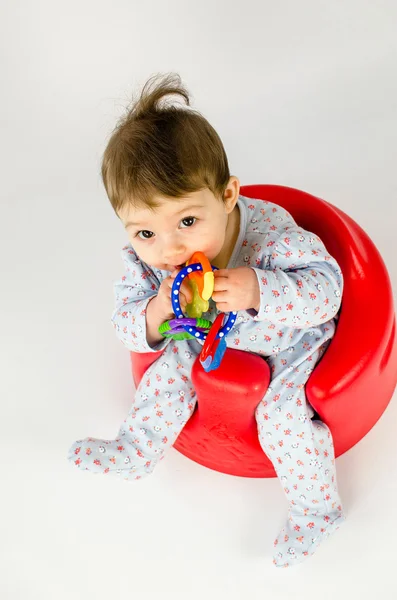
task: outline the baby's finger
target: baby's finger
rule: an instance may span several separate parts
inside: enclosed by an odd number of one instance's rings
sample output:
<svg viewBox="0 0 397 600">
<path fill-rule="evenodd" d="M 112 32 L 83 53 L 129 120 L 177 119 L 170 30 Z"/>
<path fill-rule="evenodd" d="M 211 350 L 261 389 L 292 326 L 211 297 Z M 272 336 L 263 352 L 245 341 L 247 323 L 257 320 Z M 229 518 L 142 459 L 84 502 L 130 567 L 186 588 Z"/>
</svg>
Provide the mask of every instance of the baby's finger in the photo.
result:
<svg viewBox="0 0 397 600">
<path fill-rule="evenodd" d="M 179 299 L 181 306 L 186 306 L 189 302 L 189 301 L 185 294 L 181 292 L 179 298 Z"/>
<path fill-rule="evenodd" d="M 183 294 L 186 302 L 190 303 L 193 299 L 193 293 L 191 289 L 190 285 L 187 281 L 183 281 L 179 288 L 180 294 L 180 304 L 181 302 L 181 295 Z M 176 269 L 176 270 L 172 272 L 170 276 L 167 277 L 167 284 L 169 289 L 171 290 L 173 286 L 176 275 L 179 273 L 180 269 Z"/>
<path fill-rule="evenodd" d="M 177 274 L 181 272 L 182 268 L 183 267 L 177 267 L 172 271 L 171 275 L 174 277 L 176 277 Z"/>
<path fill-rule="evenodd" d="M 183 283 L 181 287 L 181 292 L 185 297 L 188 303 L 192 302 L 193 298 L 193 293 L 190 287 L 187 283 Z"/>
<path fill-rule="evenodd" d="M 175 272 L 166 278 L 167 284 L 170 289 L 172 289 L 173 285 L 174 285 L 174 281 L 177 274 L 176 270 Z"/>
</svg>

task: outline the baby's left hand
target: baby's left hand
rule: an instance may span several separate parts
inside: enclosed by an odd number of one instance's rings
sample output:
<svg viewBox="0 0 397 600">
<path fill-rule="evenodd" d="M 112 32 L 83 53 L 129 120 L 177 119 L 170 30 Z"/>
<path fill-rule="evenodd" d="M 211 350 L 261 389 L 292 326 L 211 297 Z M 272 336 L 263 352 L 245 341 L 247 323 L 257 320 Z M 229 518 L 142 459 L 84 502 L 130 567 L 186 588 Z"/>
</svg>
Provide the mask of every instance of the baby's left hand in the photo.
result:
<svg viewBox="0 0 397 600">
<path fill-rule="evenodd" d="M 249 267 L 240 267 L 232 269 L 221 269 L 214 271 L 214 290 L 212 297 L 218 310 L 225 313 L 233 311 L 245 310 L 253 308 L 258 311 L 260 303 L 260 292 L 257 277 L 254 271 Z"/>
</svg>

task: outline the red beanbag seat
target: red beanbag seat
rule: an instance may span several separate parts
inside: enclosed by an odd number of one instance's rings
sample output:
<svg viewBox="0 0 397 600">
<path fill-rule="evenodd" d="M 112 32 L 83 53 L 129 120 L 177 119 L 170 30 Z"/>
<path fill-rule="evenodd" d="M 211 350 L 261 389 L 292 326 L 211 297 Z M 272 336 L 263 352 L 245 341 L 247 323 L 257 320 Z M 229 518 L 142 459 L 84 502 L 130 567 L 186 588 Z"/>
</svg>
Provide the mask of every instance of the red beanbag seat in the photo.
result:
<svg viewBox="0 0 397 600">
<path fill-rule="evenodd" d="M 336 333 L 323 357 L 316 366 L 306 385 L 307 398 L 322 421 L 326 423 L 332 432 L 336 456 L 343 454 L 367 434 L 385 410 L 393 394 L 397 381 L 397 349 L 395 316 L 391 284 L 386 267 L 375 245 L 359 225 L 345 213 L 331 204 L 304 192 L 283 186 L 263 185 L 241 186 L 240 195 L 267 200 L 284 207 L 303 228 L 317 234 L 323 241 L 329 253 L 335 257 L 343 272 L 345 285 Z M 250 353 L 228 348 L 218 370 L 205 373 L 197 358 L 192 369 L 192 380 L 197 393 L 197 408 L 173 446 L 189 458 L 212 469 L 234 475 L 250 477 L 276 477 L 273 466 L 260 447 L 254 413 L 270 382 L 270 370 L 265 359 Z M 149 366 L 161 353 L 131 353 L 132 371 L 136 387 Z"/>
</svg>

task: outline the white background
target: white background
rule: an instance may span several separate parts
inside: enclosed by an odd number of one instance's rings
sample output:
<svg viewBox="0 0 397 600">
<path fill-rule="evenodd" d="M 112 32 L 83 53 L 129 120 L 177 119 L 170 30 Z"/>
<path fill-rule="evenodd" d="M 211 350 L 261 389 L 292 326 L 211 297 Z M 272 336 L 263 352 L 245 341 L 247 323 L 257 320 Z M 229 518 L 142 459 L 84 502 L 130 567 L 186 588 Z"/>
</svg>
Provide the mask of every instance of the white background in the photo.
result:
<svg viewBox="0 0 397 600">
<path fill-rule="evenodd" d="M 219 132 L 228 154 L 232 173 L 243 183 L 276 183 L 294 186 L 326 199 L 352 216 L 374 240 L 390 272 L 396 295 L 397 269 L 396 253 L 397 5 L 394 0 L 207 1 L 93 1 L 2 1 L 0 10 L 1 78 L 1 208 L 0 223 L 1 311 L 1 468 L 0 597 L 5 600 L 77 600 L 89 598 L 201 599 L 273 599 L 396 598 L 396 402 L 392 401 L 382 418 L 364 440 L 337 461 L 339 488 L 349 520 L 307 562 L 290 569 L 276 569 L 272 564 L 273 541 L 285 520 L 287 506 L 279 481 L 235 478 L 200 467 L 172 449 L 153 476 L 135 484 L 79 472 L 65 460 L 72 441 L 88 435 L 112 439 L 129 409 L 133 395 L 128 352 L 114 335 L 110 320 L 113 304 L 112 284 L 123 272 L 119 251 L 127 240 L 107 198 L 99 177 L 101 154 L 118 117 L 148 78 L 155 73 L 178 72 L 192 94 L 192 106 L 202 112 Z"/>
</svg>

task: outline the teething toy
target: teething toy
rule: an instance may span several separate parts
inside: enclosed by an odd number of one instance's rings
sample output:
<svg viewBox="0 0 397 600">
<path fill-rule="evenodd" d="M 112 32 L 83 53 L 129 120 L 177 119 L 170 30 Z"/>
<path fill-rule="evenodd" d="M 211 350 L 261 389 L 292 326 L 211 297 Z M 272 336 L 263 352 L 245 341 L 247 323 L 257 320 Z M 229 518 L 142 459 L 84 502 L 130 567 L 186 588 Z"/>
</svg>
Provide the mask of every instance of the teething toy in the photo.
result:
<svg viewBox="0 0 397 600">
<path fill-rule="evenodd" d="M 172 288 L 171 297 L 175 318 L 164 322 L 159 328 L 159 332 L 165 337 L 171 337 L 176 340 L 197 338 L 206 341 L 200 354 L 200 362 L 206 372 L 216 369 L 219 365 L 226 350 L 225 336 L 230 332 L 236 320 L 237 312 L 231 311 L 226 323 L 222 326 L 225 313 L 220 313 L 214 323 L 205 319 L 201 319 L 201 315 L 208 310 L 209 305 L 208 301 L 214 290 L 214 276 L 213 272 L 217 267 L 212 266 L 205 255 L 201 252 L 195 252 L 185 266 L 176 276 Z M 186 310 L 189 317 L 185 317 L 180 306 L 179 299 L 180 288 L 185 277 L 188 278 L 193 294 L 192 302 L 187 305 Z"/>
</svg>

